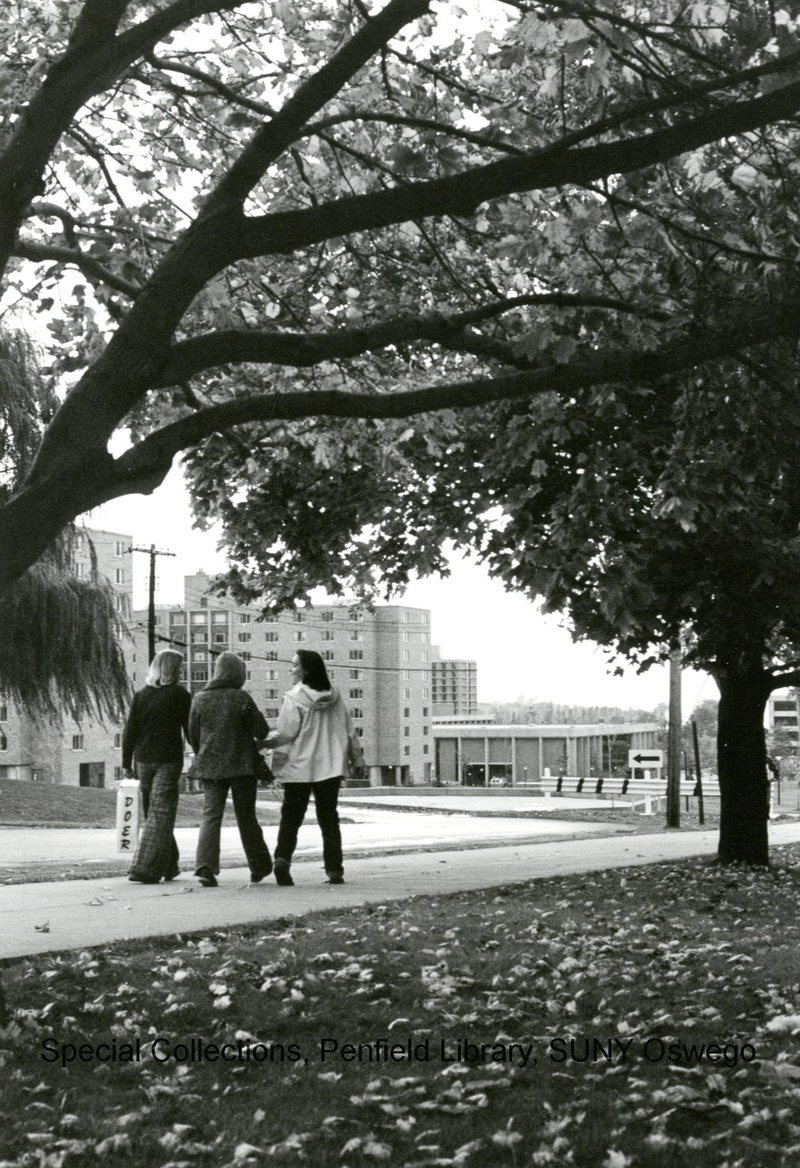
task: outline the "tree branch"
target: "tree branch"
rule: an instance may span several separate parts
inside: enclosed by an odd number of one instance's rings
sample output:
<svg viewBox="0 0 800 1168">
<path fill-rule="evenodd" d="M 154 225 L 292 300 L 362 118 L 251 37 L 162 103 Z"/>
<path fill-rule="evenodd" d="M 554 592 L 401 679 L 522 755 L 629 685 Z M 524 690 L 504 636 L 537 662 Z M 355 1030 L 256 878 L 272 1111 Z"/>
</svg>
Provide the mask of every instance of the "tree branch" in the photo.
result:
<svg viewBox="0 0 800 1168">
<path fill-rule="evenodd" d="M 299 211 L 278 213 L 246 219 L 238 238 L 242 247 L 231 260 L 286 253 L 333 237 L 437 215 L 472 215 L 482 203 L 516 192 L 547 189 L 570 183 L 585 185 L 610 175 L 627 173 L 659 163 L 720 139 L 749 131 L 795 114 L 800 108 L 800 82 L 795 82 L 756 98 L 738 102 L 645 135 L 574 149 L 537 152 L 518 159 L 504 159 L 456 175 L 359 196 L 350 196 Z"/>
<path fill-rule="evenodd" d="M 244 423 L 290 421 L 308 417 L 401 418 L 447 409 L 462 409 L 549 392 L 568 394 L 599 384 L 650 382 L 709 361 L 733 357 L 739 350 L 786 336 L 800 336 L 800 305 L 793 302 L 760 318 L 748 317 L 724 332 L 704 332 L 644 354 L 622 350 L 593 354 L 582 361 L 493 378 L 489 377 L 395 393 L 370 394 L 333 391 L 248 395 L 201 410 L 174 422 L 153 433 L 115 461 L 115 474 L 120 476 L 119 493 L 136 489 L 131 483 L 142 478 L 149 483 L 168 471 L 174 457 L 182 450 L 195 445 L 213 433 Z"/>
<path fill-rule="evenodd" d="M 326 333 L 273 332 L 250 330 L 219 330 L 174 344 L 167 363 L 152 388 L 164 388 L 179 384 L 212 367 L 245 362 L 310 367 L 324 361 L 345 359 L 392 346 L 422 341 L 464 351 L 476 352 L 465 335 L 465 329 L 508 312 L 531 306 L 602 308 L 662 321 L 671 320 L 671 314 L 610 297 L 557 293 L 542 293 L 509 298 L 457 314 L 429 313 L 419 316 L 396 317 L 370 327 L 344 328 Z M 511 364 L 517 364 L 508 350 L 505 357 Z M 501 356 L 500 350 L 494 350 L 492 355 Z"/>
<path fill-rule="evenodd" d="M 62 247 L 37 243 L 20 239 L 12 250 L 12 255 L 35 262 L 53 261 L 57 263 L 75 266 L 88 277 L 118 291 L 131 298 L 135 298 L 140 292 L 139 286 L 126 280 L 106 267 L 93 257 L 76 248 Z"/>
<path fill-rule="evenodd" d="M 269 123 L 256 132 L 250 142 L 222 179 L 205 204 L 204 212 L 212 214 L 221 207 L 233 203 L 241 204 L 260 180 L 269 166 L 293 143 L 308 120 L 341 91 L 342 87 L 394 36 L 407 24 L 428 12 L 430 0 L 391 0 L 385 8 L 361 27 L 329 60 L 304 82 Z"/>
</svg>

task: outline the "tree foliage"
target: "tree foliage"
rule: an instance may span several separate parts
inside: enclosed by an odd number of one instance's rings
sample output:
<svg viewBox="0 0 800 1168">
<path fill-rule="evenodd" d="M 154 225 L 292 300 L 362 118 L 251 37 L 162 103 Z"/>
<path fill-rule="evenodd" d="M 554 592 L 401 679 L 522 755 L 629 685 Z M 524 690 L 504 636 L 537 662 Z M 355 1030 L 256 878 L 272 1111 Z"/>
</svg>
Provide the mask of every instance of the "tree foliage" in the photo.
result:
<svg viewBox="0 0 800 1168">
<path fill-rule="evenodd" d="M 78 721 L 82 716 L 118 717 L 130 691 L 120 640 L 124 628 L 115 608 L 113 589 L 99 577 L 92 553 L 92 570 L 87 578 L 78 578 L 72 569 L 76 532 L 71 524 L 49 546 L 42 557 L 0 594 L 0 693 L 28 711 L 59 720 L 65 711 Z M 0 334 L 0 500 L 7 499 L 30 466 L 44 427 L 57 408 L 57 399 L 40 374 L 35 353 L 29 340 L 21 333 Z"/>
</svg>

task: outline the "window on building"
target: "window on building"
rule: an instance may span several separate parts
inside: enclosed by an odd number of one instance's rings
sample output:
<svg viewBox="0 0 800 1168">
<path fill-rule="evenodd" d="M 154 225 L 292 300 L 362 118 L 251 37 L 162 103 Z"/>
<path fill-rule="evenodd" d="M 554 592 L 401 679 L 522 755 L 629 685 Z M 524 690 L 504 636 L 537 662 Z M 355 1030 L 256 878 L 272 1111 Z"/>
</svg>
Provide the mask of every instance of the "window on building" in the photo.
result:
<svg viewBox="0 0 800 1168">
<path fill-rule="evenodd" d="M 423 707 L 422 710 L 422 714 L 423 718 L 427 718 L 429 715 L 429 711 L 428 707 Z"/>
<path fill-rule="evenodd" d="M 363 680 L 363 671 L 359 669 L 350 669 L 349 672 L 349 679 L 353 681 L 359 681 Z"/>
<path fill-rule="evenodd" d="M 248 650 L 240 650 L 239 655 L 242 659 L 247 662 L 251 661 L 252 653 Z"/>
<path fill-rule="evenodd" d="M 407 610 L 403 610 L 402 615 L 402 619 L 404 623 L 408 623 L 410 620 L 410 614 Z"/>
<path fill-rule="evenodd" d="M 206 625 L 208 621 L 208 613 L 193 612 L 190 619 L 192 625 Z"/>
<path fill-rule="evenodd" d="M 404 745 L 403 752 L 405 756 L 411 755 L 410 754 L 410 745 L 406 745 L 405 747 Z"/>
<path fill-rule="evenodd" d="M 411 691 L 409 687 L 405 687 L 403 691 L 403 695 L 406 700 L 410 699 L 411 695 Z"/>
<path fill-rule="evenodd" d="M 403 672 L 403 680 L 410 680 L 410 670 L 408 669 L 404 669 Z"/>
<path fill-rule="evenodd" d="M 122 736 L 120 732 L 114 733 L 114 748 L 120 748 L 122 741 Z"/>
<path fill-rule="evenodd" d="M 427 663 L 429 659 L 429 655 L 428 651 L 423 650 L 421 654 L 421 659 L 423 663 Z"/>
<path fill-rule="evenodd" d="M 4 731 L 0 730 L 0 751 L 6 751 L 8 748 L 8 740 L 6 735 Z"/>
<path fill-rule="evenodd" d="M 194 649 L 192 656 L 194 662 L 206 662 L 208 659 L 208 651 L 205 649 Z"/>
<path fill-rule="evenodd" d="M 271 681 L 278 680 L 279 674 L 278 670 L 270 668 L 265 671 L 265 679 Z"/>
<path fill-rule="evenodd" d="M 264 712 L 267 719 L 277 719 L 279 715 L 279 709 L 276 707 L 267 707 Z"/>
<path fill-rule="evenodd" d="M 123 768 L 120 766 L 114 766 L 114 782 L 120 782 L 123 777 Z"/>
<path fill-rule="evenodd" d="M 86 573 L 86 565 L 78 562 L 73 562 L 73 574 L 79 578 L 85 577 Z"/>
<path fill-rule="evenodd" d="M 236 618 L 238 623 L 243 624 L 247 624 L 251 623 L 251 614 L 247 613 L 239 613 Z"/>
<path fill-rule="evenodd" d="M 423 754 L 428 754 L 429 752 L 429 745 L 427 744 L 423 744 L 422 750 Z"/>
<path fill-rule="evenodd" d="M 358 609 L 351 609 L 349 612 L 349 621 L 363 621 L 364 617 L 362 611 Z"/>
<path fill-rule="evenodd" d="M 356 735 L 360 738 L 364 736 L 364 731 L 362 727 L 361 726 L 357 726 L 356 725 L 355 730 Z"/>
<path fill-rule="evenodd" d="M 208 606 L 208 598 L 206 597 L 202 597 L 199 602 L 201 607 L 207 608 Z"/>
<path fill-rule="evenodd" d="M 120 557 L 126 554 L 128 549 L 126 544 L 122 541 L 115 541 L 114 548 L 114 553 L 115 557 Z"/>
<path fill-rule="evenodd" d="M 4 722 L 8 720 L 8 709 L 7 704 L 3 703 L 0 706 L 0 722 Z"/>
<path fill-rule="evenodd" d="M 406 629 L 402 630 L 402 640 L 407 643 L 410 639 L 410 631 Z"/>
<path fill-rule="evenodd" d="M 407 724 L 403 729 L 403 736 L 406 737 L 410 737 L 410 728 Z"/>
<path fill-rule="evenodd" d="M 321 613 L 321 618 L 322 622 L 329 623 L 333 621 L 335 615 L 333 611 L 329 610 L 326 610 Z"/>
<path fill-rule="evenodd" d="M 297 630 L 293 635 L 293 640 L 299 643 L 307 641 L 307 633 L 303 630 Z"/>
<path fill-rule="evenodd" d="M 265 690 L 265 700 L 276 700 L 279 695 L 277 688 L 272 687 Z"/>
<path fill-rule="evenodd" d="M 228 639 L 228 635 L 226 631 L 216 631 L 213 635 L 213 641 L 215 645 L 227 644 Z"/>
<path fill-rule="evenodd" d="M 325 629 L 327 630 L 322 630 L 321 637 L 322 640 L 327 642 L 335 640 L 335 634 L 334 630 Z"/>
<path fill-rule="evenodd" d="M 430 732 L 430 729 L 428 724 L 424 724 L 422 730 L 423 736 L 428 736 Z"/>
<path fill-rule="evenodd" d="M 359 688 L 350 688 L 349 693 L 350 698 L 358 700 L 363 699 L 364 695 L 363 689 Z"/>
<path fill-rule="evenodd" d="M 85 749 L 84 738 L 84 734 L 76 734 L 72 736 L 72 751 L 80 751 Z"/>
<path fill-rule="evenodd" d="M 264 659 L 268 661 L 278 661 L 278 650 L 267 650 L 264 654 Z"/>
<path fill-rule="evenodd" d="M 351 715 L 353 719 L 363 719 L 364 715 L 362 709 L 358 707 L 353 707 L 350 711 Z"/>
<path fill-rule="evenodd" d="M 305 621 L 306 617 L 306 613 L 300 610 L 296 610 L 294 614 L 294 618 L 295 622 L 300 623 Z"/>
<path fill-rule="evenodd" d="M 250 668 L 246 668 L 246 680 L 251 682 L 252 678 L 252 672 Z"/>
<path fill-rule="evenodd" d="M 423 687 L 422 694 L 422 698 L 426 700 L 429 698 L 429 689 L 425 687 Z"/>
<path fill-rule="evenodd" d="M 405 718 L 409 718 L 410 716 L 410 707 L 404 707 L 403 713 L 403 717 Z"/>
<path fill-rule="evenodd" d="M 425 632 L 421 632 L 421 637 L 422 643 L 428 644 L 429 642 L 429 633 Z"/>
<path fill-rule="evenodd" d="M 359 661 L 364 659 L 364 654 L 363 650 L 349 650 L 349 659 L 352 661 Z"/>
<path fill-rule="evenodd" d="M 334 650 L 328 649 L 323 649 L 321 655 L 324 661 L 333 661 L 335 657 L 335 653 Z"/>
<path fill-rule="evenodd" d="M 227 625 L 228 619 L 228 613 L 222 611 L 216 610 L 211 612 L 211 620 L 213 624 L 223 624 Z"/>
<path fill-rule="evenodd" d="M 191 680 L 194 682 L 203 682 L 208 681 L 209 670 L 207 665 L 201 666 L 191 666 Z"/>
<path fill-rule="evenodd" d="M 250 643 L 252 635 L 249 631 L 247 632 L 239 632 L 237 635 L 237 641 L 240 643 Z"/>
<path fill-rule="evenodd" d="M 272 643 L 278 642 L 279 638 L 279 633 L 276 631 L 267 630 L 265 633 L 265 642 Z"/>
<path fill-rule="evenodd" d="M 125 614 L 126 610 L 126 598 L 124 594 L 115 596 L 114 601 L 114 605 L 115 609 L 118 613 Z"/>
<path fill-rule="evenodd" d="M 402 657 L 403 661 L 410 661 L 410 650 L 406 649 L 402 651 Z"/>
</svg>

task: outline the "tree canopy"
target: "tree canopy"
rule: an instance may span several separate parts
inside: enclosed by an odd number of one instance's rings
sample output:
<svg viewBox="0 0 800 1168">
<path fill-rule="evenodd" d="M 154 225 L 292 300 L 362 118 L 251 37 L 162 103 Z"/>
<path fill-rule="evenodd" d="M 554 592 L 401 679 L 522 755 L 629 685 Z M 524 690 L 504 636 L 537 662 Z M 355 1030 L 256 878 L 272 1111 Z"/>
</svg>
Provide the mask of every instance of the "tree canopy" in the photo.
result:
<svg viewBox="0 0 800 1168">
<path fill-rule="evenodd" d="M 240 3 L 209 0 L 47 0 L 36 7 L 5 6 L 2 99 L 6 134 L 0 160 L 0 267 L 7 279 L 6 304 L 30 301 L 50 328 L 53 371 L 71 384 L 18 494 L 0 512 L 2 581 L 23 572 L 67 519 L 120 494 L 155 489 L 179 451 L 214 448 L 219 433 L 235 428 L 237 442 L 281 446 L 281 424 L 322 417 L 392 419 L 554 393 L 564 398 L 593 386 L 652 383 L 666 370 L 688 370 L 797 332 L 798 315 L 790 244 L 797 224 L 791 201 L 777 209 L 797 173 L 792 123 L 800 104 L 795 6 L 661 0 L 653 5 L 497 2 L 469 11 L 459 4 L 393 0 L 381 8 L 354 2 Z M 120 454 L 108 446 L 118 428 L 134 437 Z M 762 211 L 769 206 L 780 231 L 764 233 Z M 330 438 L 318 439 L 321 467 Z"/>
</svg>

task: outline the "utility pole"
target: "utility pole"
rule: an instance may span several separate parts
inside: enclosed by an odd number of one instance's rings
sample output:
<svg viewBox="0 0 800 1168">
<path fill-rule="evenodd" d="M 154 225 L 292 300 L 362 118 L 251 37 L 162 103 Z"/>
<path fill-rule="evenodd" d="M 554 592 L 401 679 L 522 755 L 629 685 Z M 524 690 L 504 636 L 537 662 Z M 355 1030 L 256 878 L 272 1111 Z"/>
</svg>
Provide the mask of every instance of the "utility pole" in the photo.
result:
<svg viewBox="0 0 800 1168">
<path fill-rule="evenodd" d="M 155 630 L 156 626 L 155 611 L 155 569 L 157 556 L 168 556 L 175 557 L 175 553 L 161 550 L 157 551 L 152 543 L 149 548 L 131 546 L 129 550 L 133 552 L 141 552 L 149 555 L 148 604 L 148 664 L 152 661 L 155 655 Z"/>
<path fill-rule="evenodd" d="M 680 827 L 681 734 L 681 655 L 680 648 L 674 648 L 670 655 L 670 689 L 667 764 L 667 827 Z"/>
</svg>

